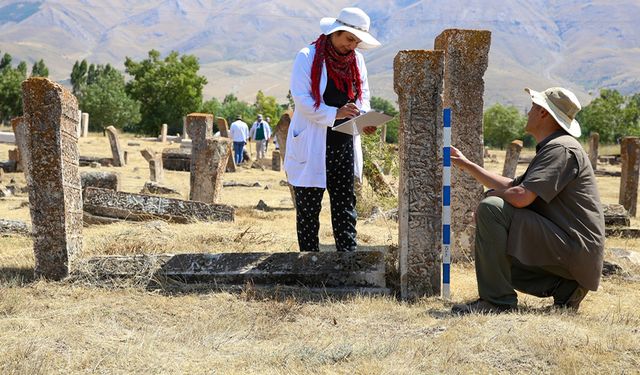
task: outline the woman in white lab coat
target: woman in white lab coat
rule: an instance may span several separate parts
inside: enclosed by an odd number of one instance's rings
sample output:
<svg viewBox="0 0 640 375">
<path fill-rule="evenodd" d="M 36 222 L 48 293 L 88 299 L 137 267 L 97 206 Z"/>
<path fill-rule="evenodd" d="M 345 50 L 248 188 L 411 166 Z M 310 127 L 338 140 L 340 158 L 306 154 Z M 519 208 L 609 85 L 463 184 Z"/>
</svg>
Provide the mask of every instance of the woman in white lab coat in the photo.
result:
<svg viewBox="0 0 640 375">
<path fill-rule="evenodd" d="M 343 8 L 337 18 L 323 18 L 320 23 L 323 32 L 317 40 L 300 51 L 296 57 L 291 78 L 291 91 L 295 104 L 295 110 L 288 133 L 285 166 L 289 182 L 295 188 L 297 232 L 300 251 L 319 251 L 319 217 L 324 189 L 329 191 L 334 239 L 338 251 L 356 251 L 356 223 L 354 175 L 361 179 L 362 171 L 362 150 L 359 136 L 332 131 L 331 128 L 359 114 L 370 110 L 370 95 L 364 58 L 355 48 L 368 49 L 380 46 L 379 42 L 369 33 L 370 19 L 360 8 Z M 374 132 L 375 128 L 364 131 Z"/>
</svg>

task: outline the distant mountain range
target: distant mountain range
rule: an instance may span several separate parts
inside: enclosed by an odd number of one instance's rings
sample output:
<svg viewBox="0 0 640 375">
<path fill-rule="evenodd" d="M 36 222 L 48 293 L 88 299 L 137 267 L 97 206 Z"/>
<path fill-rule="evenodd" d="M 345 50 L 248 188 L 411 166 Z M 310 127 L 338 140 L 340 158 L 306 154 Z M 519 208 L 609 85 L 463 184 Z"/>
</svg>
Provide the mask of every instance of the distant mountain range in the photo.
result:
<svg viewBox="0 0 640 375">
<path fill-rule="evenodd" d="M 400 49 L 432 49 L 434 37 L 447 28 L 487 29 L 492 31 L 492 44 L 486 80 L 485 105 L 500 102 L 524 107 L 529 103 L 522 87 L 541 89 L 557 84 L 574 89 L 585 103 L 602 88 L 613 88 L 625 93 L 640 92 L 640 0 L 425 0 L 307 1 L 285 0 L 149 0 L 131 1 L 65 0 L 23 1 L 0 0 L 0 53 L 11 53 L 15 61 L 24 60 L 30 64 L 42 58 L 50 69 L 51 79 L 67 81 L 74 61 L 84 59 L 96 63 L 110 63 L 121 70 L 126 56 L 139 60 L 146 58 L 148 50 L 157 49 L 164 55 L 173 50 L 197 56 L 201 64 L 201 72 L 209 81 L 205 91 L 205 99 L 235 93 L 239 98 L 252 102 L 258 89 L 284 102 L 288 87 L 291 64 L 296 52 L 319 35 L 319 19 L 328 16 L 335 17 L 343 6 L 359 6 L 372 17 L 372 32 L 383 43 L 383 47 L 365 54 L 373 94 L 395 101 L 393 89 L 393 58 Z"/>
</svg>

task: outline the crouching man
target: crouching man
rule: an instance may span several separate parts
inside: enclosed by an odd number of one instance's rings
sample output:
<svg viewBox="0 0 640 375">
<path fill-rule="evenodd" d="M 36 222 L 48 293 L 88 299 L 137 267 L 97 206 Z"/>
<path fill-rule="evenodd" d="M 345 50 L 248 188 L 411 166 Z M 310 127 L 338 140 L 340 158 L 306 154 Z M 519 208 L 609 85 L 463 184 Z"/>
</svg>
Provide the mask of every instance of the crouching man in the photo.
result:
<svg viewBox="0 0 640 375">
<path fill-rule="evenodd" d="M 452 147 L 451 156 L 453 164 L 490 189 L 476 210 L 475 263 L 479 297 L 477 301 L 453 306 L 452 312 L 457 314 L 480 313 L 499 313 L 517 308 L 516 290 L 539 297 L 553 297 L 555 306 L 577 310 L 588 291 L 597 291 L 603 264 L 604 232 L 604 218 L 593 170 L 587 155 L 576 138 L 581 134 L 580 126 L 575 117 L 581 107 L 575 95 L 565 88 L 550 88 L 542 92 L 526 89 L 533 101 L 525 130 L 537 140 L 536 154 L 524 174 L 513 180 L 488 171 L 467 159 L 460 151 Z"/>
</svg>

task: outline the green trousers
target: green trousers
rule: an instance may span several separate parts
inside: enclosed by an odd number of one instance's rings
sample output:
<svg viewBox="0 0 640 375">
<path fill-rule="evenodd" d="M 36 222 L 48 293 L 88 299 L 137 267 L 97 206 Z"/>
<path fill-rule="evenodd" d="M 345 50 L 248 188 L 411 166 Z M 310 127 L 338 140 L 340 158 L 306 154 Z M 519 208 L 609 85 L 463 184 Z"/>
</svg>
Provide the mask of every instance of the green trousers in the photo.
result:
<svg viewBox="0 0 640 375">
<path fill-rule="evenodd" d="M 476 213 L 475 260 L 479 297 L 495 304 L 517 306 L 517 297 L 516 290 L 539 297 L 554 297 L 554 303 L 562 303 L 566 301 L 578 285 L 567 270 L 557 265 L 533 266 L 522 264 L 515 258 L 507 255 L 507 241 L 510 225 L 516 208 L 498 197 L 489 197 L 480 202 Z"/>
</svg>

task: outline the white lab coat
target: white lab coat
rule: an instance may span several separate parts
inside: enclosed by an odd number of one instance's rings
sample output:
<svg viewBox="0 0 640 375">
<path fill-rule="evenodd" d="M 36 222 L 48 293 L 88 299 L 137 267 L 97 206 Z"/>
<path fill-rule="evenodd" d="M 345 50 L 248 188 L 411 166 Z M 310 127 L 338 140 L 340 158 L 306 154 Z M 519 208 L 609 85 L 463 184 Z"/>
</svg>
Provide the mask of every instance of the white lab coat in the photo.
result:
<svg viewBox="0 0 640 375">
<path fill-rule="evenodd" d="M 254 122 L 250 130 L 249 134 L 249 138 L 255 140 L 256 133 L 259 125 L 262 123 L 264 132 L 265 140 L 268 140 L 271 136 L 271 128 L 269 124 L 265 121 L 258 121 Z"/>
<path fill-rule="evenodd" d="M 333 124 L 338 108 L 329 106 L 323 102 L 322 97 L 327 85 L 327 75 L 326 66 L 323 66 L 320 84 L 321 103 L 318 109 L 314 109 L 314 101 L 311 95 L 311 69 L 315 53 L 315 45 L 311 45 L 302 49 L 297 55 L 294 62 L 290 87 L 295 104 L 295 109 L 288 133 L 284 166 L 290 184 L 299 187 L 313 187 L 326 188 L 326 133 Z M 356 57 L 362 83 L 362 99 L 355 102 L 362 112 L 370 111 L 370 95 L 368 83 L 366 66 L 362 55 L 356 50 Z M 354 176 L 361 180 L 363 160 L 360 136 L 353 136 L 354 155 Z"/>
</svg>

